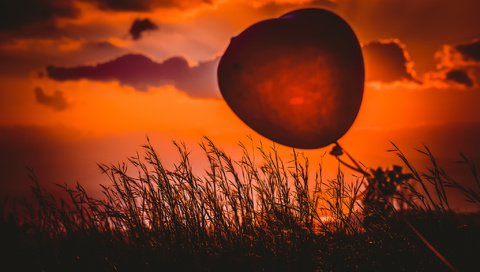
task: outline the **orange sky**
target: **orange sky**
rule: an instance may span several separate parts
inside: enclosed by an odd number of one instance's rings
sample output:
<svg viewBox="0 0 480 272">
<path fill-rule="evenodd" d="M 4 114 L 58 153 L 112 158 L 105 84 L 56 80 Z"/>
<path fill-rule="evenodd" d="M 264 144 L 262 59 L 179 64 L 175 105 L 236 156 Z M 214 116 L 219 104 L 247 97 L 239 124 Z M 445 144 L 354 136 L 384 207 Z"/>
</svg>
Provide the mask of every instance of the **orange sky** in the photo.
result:
<svg viewBox="0 0 480 272">
<path fill-rule="evenodd" d="M 161 63 L 177 55 L 188 62 L 188 72 L 200 71 L 213 78 L 215 60 L 223 53 L 232 37 L 259 20 L 279 16 L 290 10 L 305 7 L 322 7 L 336 12 L 351 24 L 363 46 L 367 77 L 364 99 L 358 116 L 352 128 L 340 141 L 355 157 L 373 167 L 389 164 L 397 160 L 387 151 L 390 139 L 396 142 L 421 163 L 413 148 L 426 143 L 452 171 L 459 150 L 476 159 L 480 159 L 480 146 L 476 140 L 480 135 L 480 100 L 479 17 L 480 2 L 475 0 L 455 1 L 347 0 L 251 1 L 229 0 L 195 1 L 139 1 L 129 5 L 127 1 L 112 2 L 87 0 L 58 2 L 53 0 L 41 2 L 46 13 L 36 14 L 38 2 L 28 1 L 7 4 L 0 13 L 5 20 L 0 26 L 0 175 L 2 195 L 16 194 L 28 185 L 25 167 L 33 167 L 44 182 L 57 183 L 79 181 L 94 189 L 105 180 L 96 168 L 95 162 L 114 163 L 134 154 L 145 141 L 148 134 L 166 162 L 173 162 L 176 157 L 170 140 L 184 141 L 193 150 L 192 157 L 201 165 L 201 152 L 197 145 L 203 135 L 209 136 L 234 157 L 240 153 L 236 143 L 247 135 L 268 142 L 245 125 L 232 113 L 215 88 L 199 91 L 183 77 L 164 84 L 154 80 L 145 88 L 121 78 L 97 79 L 89 78 L 63 80 L 48 73 L 47 66 L 70 68 L 109 62 L 121 56 L 133 53 L 141 55 L 156 63 Z M 134 39 L 129 31 L 135 19 L 147 18 L 157 27 L 140 32 L 140 38 Z M 308 151 L 314 162 L 327 149 Z M 327 166 L 335 168 L 334 158 L 327 158 Z M 25 11 L 20 5 L 32 5 L 32 11 Z M 289 148 L 282 148 L 282 152 L 287 153 Z"/>
</svg>

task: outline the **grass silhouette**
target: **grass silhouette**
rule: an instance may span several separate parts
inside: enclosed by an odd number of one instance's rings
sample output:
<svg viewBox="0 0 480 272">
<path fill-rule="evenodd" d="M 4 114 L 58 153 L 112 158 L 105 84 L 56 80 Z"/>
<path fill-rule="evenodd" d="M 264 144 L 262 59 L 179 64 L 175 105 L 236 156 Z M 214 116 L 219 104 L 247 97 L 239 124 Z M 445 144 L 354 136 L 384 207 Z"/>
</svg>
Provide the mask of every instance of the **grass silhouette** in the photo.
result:
<svg viewBox="0 0 480 272">
<path fill-rule="evenodd" d="M 398 147 L 393 144 L 392 151 L 402 160 L 407 173 L 399 165 L 389 169 L 369 169 L 358 163 L 338 145 L 331 151 L 340 161 L 336 179 L 323 179 L 321 164 L 313 175 L 307 157 L 293 149 L 291 160 L 287 161 L 281 158 L 275 146 L 269 147 L 240 144 L 243 154 L 240 160 L 234 161 L 209 139 L 205 137 L 201 147 L 210 165 L 203 175 L 194 174 L 186 145 L 174 143 L 180 155 L 178 162 L 170 170 L 165 167 L 149 141 L 143 147 L 144 153 L 128 159 L 127 163 L 116 165 L 99 164 L 100 169 L 110 180 L 109 185 L 102 185 L 103 198 L 92 197 L 78 182 L 75 187 L 59 185 L 65 194 L 60 197 L 44 189 L 32 173 L 34 203 L 2 204 L 1 234 L 5 261 L 20 270 L 61 271 L 100 271 L 215 270 L 319 270 L 323 271 L 422 270 L 469 270 L 477 266 L 475 256 L 480 244 L 480 214 L 456 214 L 450 209 L 449 189 L 460 191 L 467 200 L 480 206 L 480 184 L 475 164 L 463 156 L 461 162 L 469 166 L 475 180 L 475 188 L 469 188 L 449 177 L 439 165 L 427 147 L 419 151 L 430 159 L 431 167 L 424 174 L 415 169 Z M 355 180 L 346 182 L 341 164 L 361 172 Z M 352 162 L 353 167 L 343 159 L 345 153 Z"/>
</svg>

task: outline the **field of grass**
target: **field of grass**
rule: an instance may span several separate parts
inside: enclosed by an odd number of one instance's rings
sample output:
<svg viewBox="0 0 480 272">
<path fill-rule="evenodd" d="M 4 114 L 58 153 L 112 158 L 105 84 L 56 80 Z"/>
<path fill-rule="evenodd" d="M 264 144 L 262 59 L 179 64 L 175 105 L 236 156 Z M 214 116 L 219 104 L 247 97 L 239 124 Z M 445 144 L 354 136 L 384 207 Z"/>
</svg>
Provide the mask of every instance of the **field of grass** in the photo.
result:
<svg viewBox="0 0 480 272">
<path fill-rule="evenodd" d="M 102 185 L 103 197 L 93 197 L 79 184 L 74 187 L 59 185 L 64 193 L 61 197 L 44 189 L 32 173 L 34 202 L 7 202 L 2 205 L 2 216 L 0 227 L 4 266 L 11 265 L 20 271 L 221 271 L 229 270 L 242 271 L 452 271 L 478 271 L 478 253 L 480 249 L 480 213 L 458 214 L 452 211 L 449 194 L 452 190 L 461 192 L 465 198 L 480 208 L 480 183 L 475 164 L 462 156 L 462 162 L 470 168 L 476 187 L 469 188 L 448 176 L 438 164 L 428 148 L 418 150 L 431 160 L 431 167 L 424 173 L 417 171 L 395 144 L 391 151 L 403 161 L 403 165 L 385 169 L 371 169 L 363 166 L 336 144 L 330 154 L 337 157 L 340 165 L 335 179 L 323 180 L 321 164 L 315 172 L 310 169 L 308 158 L 294 150 L 288 160 L 280 157 L 275 147 L 256 146 L 240 144 L 244 154 L 240 160 L 234 161 L 206 137 L 201 146 L 210 165 L 201 176 L 193 172 L 188 150 L 184 145 L 175 143 L 181 158 L 174 167 L 167 169 L 150 143 L 144 146 L 144 152 L 119 165 L 98 165 L 109 180 L 108 185 Z M 346 178 L 341 169 L 351 168 L 358 175 Z"/>
</svg>

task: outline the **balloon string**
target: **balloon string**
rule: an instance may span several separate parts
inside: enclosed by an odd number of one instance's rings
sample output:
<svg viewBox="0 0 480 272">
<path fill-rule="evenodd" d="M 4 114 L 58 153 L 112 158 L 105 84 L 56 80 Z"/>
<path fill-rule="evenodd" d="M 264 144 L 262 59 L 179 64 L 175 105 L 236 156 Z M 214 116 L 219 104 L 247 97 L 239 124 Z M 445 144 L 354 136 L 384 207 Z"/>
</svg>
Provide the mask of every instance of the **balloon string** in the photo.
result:
<svg viewBox="0 0 480 272">
<path fill-rule="evenodd" d="M 370 177 L 371 175 L 371 174 L 362 169 L 362 168 L 358 162 L 337 142 L 335 142 L 336 146 L 338 146 L 342 152 L 346 155 L 355 166 L 353 166 L 344 161 L 338 156 L 336 156 L 337 159 L 340 163 L 349 168 L 366 176 L 366 177 Z"/>
</svg>

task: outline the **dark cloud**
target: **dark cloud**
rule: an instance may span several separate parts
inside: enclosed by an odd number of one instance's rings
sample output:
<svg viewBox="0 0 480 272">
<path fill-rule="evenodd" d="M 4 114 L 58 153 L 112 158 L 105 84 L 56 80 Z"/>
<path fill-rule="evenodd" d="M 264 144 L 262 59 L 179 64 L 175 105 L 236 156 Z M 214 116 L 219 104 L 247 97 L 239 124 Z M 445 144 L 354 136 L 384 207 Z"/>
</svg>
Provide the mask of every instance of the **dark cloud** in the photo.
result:
<svg viewBox="0 0 480 272">
<path fill-rule="evenodd" d="M 445 79 L 451 81 L 464 85 L 467 87 L 473 87 L 474 85 L 474 83 L 467 72 L 468 71 L 455 69 L 456 70 L 451 70 L 446 73 Z"/>
<path fill-rule="evenodd" d="M 43 0 L 12 0 L 14 1 L 5 0 L 0 2 L 0 31 L 14 31 L 21 28 L 40 24 L 44 26 L 52 24 L 54 19 L 59 18 L 72 18 L 78 16 L 79 11 L 75 6 L 73 1 Z"/>
<path fill-rule="evenodd" d="M 413 64 L 405 47 L 401 42 L 395 39 L 390 40 L 381 40 L 368 43 L 363 46 L 363 52 L 365 60 L 366 70 L 366 80 L 370 81 L 391 82 L 403 80 L 416 81 L 415 77 L 415 73 L 413 69 Z"/>
<path fill-rule="evenodd" d="M 470 43 L 462 44 L 455 46 L 456 50 L 467 60 L 471 60 L 475 61 L 480 62 L 480 39 L 476 39 L 478 40 L 475 40 Z"/>
<path fill-rule="evenodd" d="M 464 67 L 469 66 L 480 66 L 480 39 L 475 39 L 475 40 L 468 42 L 460 44 L 449 44 L 443 45 L 443 47 L 435 53 L 435 57 L 439 63 L 438 62 L 437 67 L 442 68 Z"/>
<path fill-rule="evenodd" d="M 141 91 L 145 91 L 150 87 L 155 87 L 169 85 L 173 85 L 179 89 L 194 97 L 219 97 L 218 88 L 216 82 L 216 67 L 218 63 L 218 59 L 200 63 L 196 66 L 190 67 L 185 59 L 181 57 L 173 57 L 158 63 L 145 56 L 138 54 L 128 54 L 113 60 L 92 66 L 63 67 L 51 66 L 47 66 L 47 74 L 50 78 L 58 81 L 75 80 L 85 79 L 99 81 L 109 81 L 118 80 L 121 84 L 131 86 Z"/>
<path fill-rule="evenodd" d="M 180 75 L 177 79 L 175 84 L 179 89 L 187 92 L 190 96 L 199 97 L 211 97 L 218 98 L 220 97 L 220 93 L 218 89 L 216 78 L 216 72 L 218 64 L 219 59 L 215 59 L 213 60 L 204 62 L 200 62 L 197 66 L 189 68 L 189 71 Z"/>
<path fill-rule="evenodd" d="M 138 18 L 136 19 L 135 19 L 130 28 L 129 32 L 132 37 L 132 39 L 137 40 L 141 38 L 143 32 L 156 30 L 159 28 L 158 27 L 154 22 L 147 18 L 142 19 Z"/>
<path fill-rule="evenodd" d="M 451 44 L 443 45 L 442 49 L 435 53 L 435 57 L 438 62 L 437 67 L 437 71 L 432 72 L 433 75 L 446 81 L 454 82 L 465 86 L 466 87 L 474 87 L 480 78 L 480 39 L 476 39 L 472 41 L 460 44 Z"/>
<path fill-rule="evenodd" d="M 70 106 L 63 95 L 63 92 L 56 90 L 53 94 L 49 95 L 45 93 L 43 89 L 37 86 L 34 90 L 35 98 L 38 103 L 46 106 L 56 111 L 63 111 L 65 110 Z"/>
<path fill-rule="evenodd" d="M 212 0 L 0 0 L 0 43 L 7 39 L 15 37 L 62 37 L 71 36 L 75 37 L 75 30 L 76 26 L 60 27 L 56 24 L 56 19 L 72 18 L 76 18 L 80 16 L 82 11 L 77 2 L 85 2 L 91 4 L 102 10 L 116 12 L 148 12 L 158 8 L 176 8 L 187 9 L 196 7 L 205 4 L 212 4 Z"/>
<path fill-rule="evenodd" d="M 195 6 L 201 4 L 210 4 L 213 2 L 210 0 L 147 0 L 87 0 L 83 0 L 96 3 L 98 7 L 105 10 L 120 11 L 149 11 L 156 8 L 184 7 L 188 7 Z"/>
<path fill-rule="evenodd" d="M 149 0 L 138 0 L 134 1 L 130 0 L 87 0 L 93 2 L 97 4 L 99 8 L 107 10 L 124 11 L 147 11 L 151 9 L 155 1 Z M 165 1 L 159 1 L 169 3 L 174 1 L 167 0 Z"/>
</svg>

